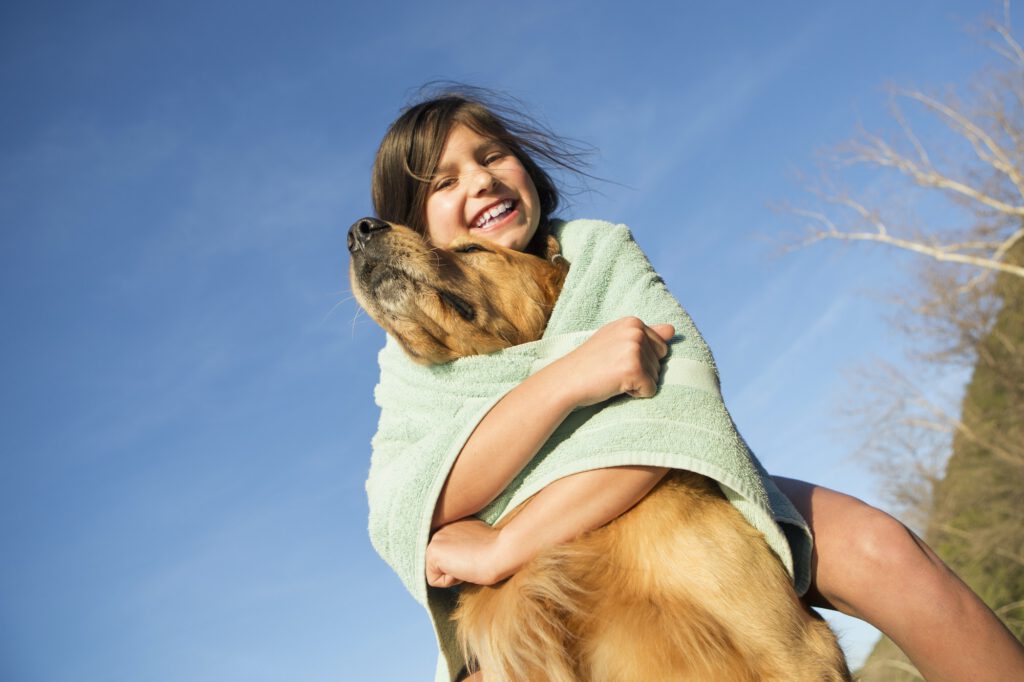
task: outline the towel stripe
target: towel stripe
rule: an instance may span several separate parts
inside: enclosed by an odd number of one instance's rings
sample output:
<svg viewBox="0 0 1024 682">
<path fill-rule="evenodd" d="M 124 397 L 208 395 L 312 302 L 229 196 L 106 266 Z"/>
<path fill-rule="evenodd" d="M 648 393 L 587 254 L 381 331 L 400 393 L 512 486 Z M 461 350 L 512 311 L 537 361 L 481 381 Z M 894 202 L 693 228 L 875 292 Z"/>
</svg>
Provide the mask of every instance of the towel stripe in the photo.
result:
<svg viewBox="0 0 1024 682">
<path fill-rule="evenodd" d="M 720 387 L 718 377 L 715 371 L 707 365 L 687 358 L 678 357 L 672 358 L 663 366 L 662 374 L 659 381 L 659 385 L 670 385 L 690 387 L 705 391 L 715 396 L 720 396 Z"/>
<path fill-rule="evenodd" d="M 688 387 L 704 391 L 716 397 L 721 396 L 719 381 L 716 371 L 706 364 L 684 357 L 669 357 L 663 366 L 658 386 L 668 385 Z M 577 348 L 593 334 L 594 330 L 583 331 L 563 334 L 547 338 L 533 344 L 537 357 L 532 364 L 530 371 L 531 375 Z M 670 345 L 674 345 L 676 338 Z"/>
</svg>

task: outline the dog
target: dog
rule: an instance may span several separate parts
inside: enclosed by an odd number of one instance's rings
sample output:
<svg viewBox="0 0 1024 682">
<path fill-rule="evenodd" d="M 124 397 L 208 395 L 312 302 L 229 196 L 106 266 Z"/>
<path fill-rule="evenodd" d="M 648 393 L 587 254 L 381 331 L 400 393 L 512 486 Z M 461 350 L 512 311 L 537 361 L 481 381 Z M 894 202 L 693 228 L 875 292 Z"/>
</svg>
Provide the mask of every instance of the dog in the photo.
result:
<svg viewBox="0 0 1024 682">
<path fill-rule="evenodd" d="M 664 680 L 850 680 L 850 674 L 835 637 L 823 620 L 800 601 L 784 568 L 758 531 L 726 500 L 715 482 L 693 472 L 673 471 L 627 513 L 569 543 L 544 551 L 506 581 L 493 586 L 464 586 L 454 616 L 466 659 L 494 681 L 617 682 Z M 348 234 L 350 284 L 358 302 L 418 363 L 440 363 L 539 339 L 570 267 L 550 235 L 543 257 L 519 252 L 479 239 L 461 237 L 444 249 L 434 248 L 409 228 L 366 217 L 353 224 Z M 506 524 L 529 500 L 501 521 Z"/>
</svg>

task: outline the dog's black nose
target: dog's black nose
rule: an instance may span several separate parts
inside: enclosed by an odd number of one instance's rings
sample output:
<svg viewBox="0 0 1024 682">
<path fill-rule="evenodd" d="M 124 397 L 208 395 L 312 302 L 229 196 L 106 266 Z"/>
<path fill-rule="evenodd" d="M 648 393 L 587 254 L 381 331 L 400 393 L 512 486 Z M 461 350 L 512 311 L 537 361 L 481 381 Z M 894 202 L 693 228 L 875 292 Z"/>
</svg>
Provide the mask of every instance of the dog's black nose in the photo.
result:
<svg viewBox="0 0 1024 682">
<path fill-rule="evenodd" d="M 355 222 L 349 229 L 347 239 L 348 251 L 353 252 L 362 248 L 374 234 L 383 231 L 390 229 L 390 224 L 384 221 L 370 217 L 365 217 Z"/>
</svg>

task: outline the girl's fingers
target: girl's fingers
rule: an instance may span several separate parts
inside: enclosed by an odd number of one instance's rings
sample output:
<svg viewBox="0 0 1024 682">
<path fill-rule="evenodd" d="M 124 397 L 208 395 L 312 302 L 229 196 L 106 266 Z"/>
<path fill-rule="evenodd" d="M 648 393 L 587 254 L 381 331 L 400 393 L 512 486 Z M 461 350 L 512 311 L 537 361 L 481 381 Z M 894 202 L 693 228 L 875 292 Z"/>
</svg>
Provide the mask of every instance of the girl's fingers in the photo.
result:
<svg viewBox="0 0 1024 682">
<path fill-rule="evenodd" d="M 651 325 L 649 328 L 663 341 L 667 342 L 671 340 L 675 334 L 675 328 L 672 324 L 664 323 Z"/>
<path fill-rule="evenodd" d="M 462 581 L 445 574 L 435 574 L 428 577 L 427 583 L 433 587 L 444 588 L 452 587 L 462 582 Z"/>
<path fill-rule="evenodd" d="M 661 371 L 661 359 L 667 355 L 668 351 L 666 340 L 671 338 L 675 331 L 672 325 L 663 324 L 650 327 L 643 327 L 648 341 L 642 345 L 640 360 L 644 376 L 638 378 L 637 384 L 633 390 L 626 392 L 633 397 L 648 398 L 656 394 L 658 381 Z"/>
<path fill-rule="evenodd" d="M 660 376 L 662 369 L 662 359 L 668 354 L 668 347 L 666 343 L 659 338 L 656 343 L 653 342 L 644 349 L 643 363 L 649 377 L 656 384 Z"/>
<path fill-rule="evenodd" d="M 641 358 L 642 370 L 639 376 L 635 378 L 633 389 L 627 392 L 631 397 L 647 398 L 652 397 L 657 392 L 657 383 L 660 367 L 659 361 L 652 356 Z M 651 354 L 650 350 L 645 355 Z"/>
<path fill-rule="evenodd" d="M 664 357 L 668 351 L 667 341 L 671 339 L 675 332 L 674 327 L 669 324 L 658 324 L 649 327 L 645 327 L 645 331 L 659 358 Z"/>
<path fill-rule="evenodd" d="M 676 332 L 672 324 L 657 324 L 649 326 L 637 317 L 625 317 L 605 325 L 574 352 L 575 368 L 574 375 L 588 378 L 581 383 L 579 405 L 591 405 L 623 393 L 633 397 L 647 398 L 655 395 L 661 371 L 661 361 L 669 352 L 668 342 Z"/>
</svg>

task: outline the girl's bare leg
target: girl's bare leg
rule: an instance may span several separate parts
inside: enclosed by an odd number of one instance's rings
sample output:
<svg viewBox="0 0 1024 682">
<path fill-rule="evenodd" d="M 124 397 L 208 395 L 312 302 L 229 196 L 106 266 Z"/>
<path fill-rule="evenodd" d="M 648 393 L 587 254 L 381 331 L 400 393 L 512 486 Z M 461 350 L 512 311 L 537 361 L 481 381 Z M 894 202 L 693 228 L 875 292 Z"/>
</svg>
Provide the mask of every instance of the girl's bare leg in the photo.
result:
<svg viewBox="0 0 1024 682">
<path fill-rule="evenodd" d="M 893 517 L 853 497 L 802 481 L 777 477 L 775 481 L 809 523 L 816 543 L 812 564 L 812 586 L 805 598 L 811 605 L 833 609 L 869 622 L 895 642 L 929 682 L 1024 680 L 1024 648 L 989 609 L 918 537 Z"/>
</svg>

